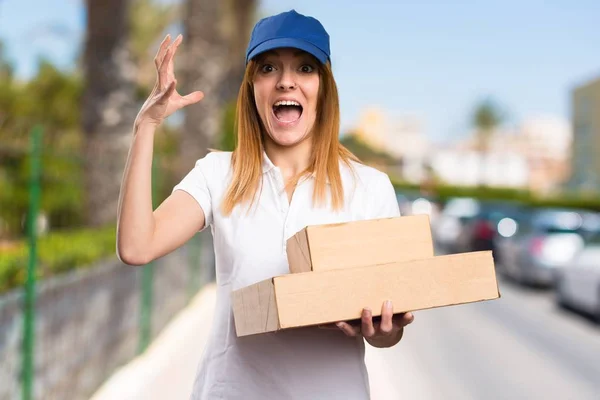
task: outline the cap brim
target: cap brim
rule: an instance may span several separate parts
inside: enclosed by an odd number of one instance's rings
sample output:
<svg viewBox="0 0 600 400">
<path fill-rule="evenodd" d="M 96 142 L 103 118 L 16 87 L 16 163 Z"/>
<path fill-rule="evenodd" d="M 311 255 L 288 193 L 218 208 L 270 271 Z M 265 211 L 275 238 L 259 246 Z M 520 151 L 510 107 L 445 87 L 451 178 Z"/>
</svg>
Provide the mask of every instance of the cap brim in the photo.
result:
<svg viewBox="0 0 600 400">
<path fill-rule="evenodd" d="M 261 53 L 280 48 L 296 48 L 307 52 L 317 58 L 321 63 L 325 64 L 329 58 L 328 55 L 316 46 L 304 40 L 293 38 L 276 38 L 263 42 L 250 51 L 246 58 L 246 63 Z"/>
</svg>

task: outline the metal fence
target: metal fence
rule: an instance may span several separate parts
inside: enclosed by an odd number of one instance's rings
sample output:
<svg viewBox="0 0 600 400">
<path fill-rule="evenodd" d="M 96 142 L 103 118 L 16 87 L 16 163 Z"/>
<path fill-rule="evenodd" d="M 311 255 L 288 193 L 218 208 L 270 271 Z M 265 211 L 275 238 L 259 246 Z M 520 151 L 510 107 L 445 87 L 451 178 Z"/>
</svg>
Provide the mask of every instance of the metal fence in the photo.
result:
<svg viewBox="0 0 600 400">
<path fill-rule="evenodd" d="M 42 192 L 41 181 L 43 173 L 42 142 L 43 128 L 35 127 L 31 134 L 28 175 L 28 208 L 26 222 L 28 256 L 21 269 L 26 270 L 25 284 L 0 296 L 0 399 L 86 399 L 99 387 L 115 369 L 146 350 L 149 344 L 176 313 L 184 307 L 205 283 L 214 278 L 211 234 L 206 231 L 198 234 L 182 248 L 144 267 L 136 268 L 123 265 L 114 255 L 87 266 L 82 266 L 38 282 L 38 243 L 37 224 Z"/>
</svg>

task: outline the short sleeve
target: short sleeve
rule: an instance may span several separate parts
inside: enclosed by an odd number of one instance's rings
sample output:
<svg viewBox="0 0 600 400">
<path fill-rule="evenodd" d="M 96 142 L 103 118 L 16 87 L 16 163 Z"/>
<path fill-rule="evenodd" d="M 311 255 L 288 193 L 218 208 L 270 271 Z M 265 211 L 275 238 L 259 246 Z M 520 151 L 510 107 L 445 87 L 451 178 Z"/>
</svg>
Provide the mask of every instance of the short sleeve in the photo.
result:
<svg viewBox="0 0 600 400">
<path fill-rule="evenodd" d="M 387 174 L 381 174 L 372 180 L 368 185 L 368 204 L 366 205 L 367 211 L 367 218 L 371 219 L 388 218 L 400 216 L 399 206 L 395 190 Z"/>
<path fill-rule="evenodd" d="M 213 155 L 210 153 L 203 158 L 198 160 L 192 170 L 174 187 L 172 192 L 179 190 L 185 191 L 195 199 L 203 210 L 205 217 L 205 223 L 204 228 L 212 224 L 213 217 L 212 206 L 212 201 L 209 182 L 207 178 L 213 175 L 214 168 Z"/>
</svg>

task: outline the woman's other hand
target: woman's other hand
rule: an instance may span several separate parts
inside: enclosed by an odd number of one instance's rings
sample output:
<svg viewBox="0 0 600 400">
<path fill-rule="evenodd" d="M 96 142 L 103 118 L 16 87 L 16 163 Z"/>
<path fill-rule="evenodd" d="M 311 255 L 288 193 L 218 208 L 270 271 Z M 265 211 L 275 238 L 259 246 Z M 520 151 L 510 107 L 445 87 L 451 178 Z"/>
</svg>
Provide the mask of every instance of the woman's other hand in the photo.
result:
<svg viewBox="0 0 600 400">
<path fill-rule="evenodd" d="M 170 40 L 170 35 L 167 35 L 160 46 L 154 61 L 157 71 L 157 81 L 150 95 L 142 107 L 136 119 L 136 125 L 148 123 L 158 126 L 165 119 L 176 111 L 186 106 L 199 102 L 205 96 L 201 91 L 196 91 L 182 97 L 176 90 L 177 81 L 174 72 L 174 57 L 178 47 L 183 41 L 181 34 L 173 41 Z"/>
<path fill-rule="evenodd" d="M 382 307 L 381 317 L 379 321 L 373 321 L 372 311 L 368 308 L 363 309 L 360 323 L 340 322 L 336 323 L 337 327 L 343 331 L 347 336 L 354 337 L 361 336 L 374 347 L 390 347 L 398 343 L 402 338 L 404 327 L 413 322 L 414 318 L 411 312 L 394 315 L 393 310 L 393 304 L 389 301 L 385 301 Z"/>
</svg>

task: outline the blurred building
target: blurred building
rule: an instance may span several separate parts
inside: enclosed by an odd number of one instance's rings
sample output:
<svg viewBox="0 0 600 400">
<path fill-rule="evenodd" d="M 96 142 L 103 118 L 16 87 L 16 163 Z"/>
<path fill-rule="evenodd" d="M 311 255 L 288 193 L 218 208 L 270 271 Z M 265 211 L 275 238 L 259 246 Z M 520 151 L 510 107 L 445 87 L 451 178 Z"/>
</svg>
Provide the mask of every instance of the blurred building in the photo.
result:
<svg viewBox="0 0 600 400">
<path fill-rule="evenodd" d="M 572 165 L 572 174 L 568 186 L 571 189 L 589 192 L 600 192 L 600 77 L 574 89 L 571 100 L 572 106 L 572 123 L 574 131 Z"/>
<path fill-rule="evenodd" d="M 537 116 L 528 118 L 516 127 L 501 127 L 490 133 L 486 150 L 482 152 L 474 131 L 464 139 L 445 146 L 432 144 L 424 134 L 423 123 L 419 118 L 408 115 L 392 118 L 378 108 L 369 108 L 361 115 L 355 134 L 364 142 L 375 149 L 386 152 L 401 161 L 400 173 L 405 180 L 415 183 L 420 183 L 427 177 L 429 168 L 438 179 L 448 184 L 463 186 L 473 186 L 481 184 L 497 187 L 507 187 L 527 189 L 539 193 L 550 193 L 560 189 L 568 179 L 571 173 L 571 164 L 572 130 L 567 120 L 553 116 Z"/>
<path fill-rule="evenodd" d="M 378 109 L 372 108 L 365 111 L 361 114 L 355 134 L 364 142 L 375 149 L 380 150 L 384 150 L 386 146 L 385 141 L 386 132 L 389 131 L 389 122 L 382 111 Z"/>
<path fill-rule="evenodd" d="M 561 118 L 548 116 L 527 119 L 520 127 L 517 143 L 518 147 L 527 160 L 529 175 L 528 186 L 530 190 L 539 193 L 550 193 L 560 189 L 569 178 L 571 171 L 571 150 L 573 135 L 569 122 Z"/>
<path fill-rule="evenodd" d="M 360 118 L 356 132 L 359 138 L 374 148 L 386 152 L 401 162 L 401 175 L 406 181 L 417 183 L 424 179 L 430 150 L 430 144 L 424 133 L 423 123 L 418 117 L 411 115 L 392 117 L 388 116 L 384 111 L 376 108 L 371 108 L 364 111 Z"/>
<path fill-rule="evenodd" d="M 473 131 L 465 140 L 456 143 L 449 148 L 441 149 L 433 155 L 432 164 L 437 175 L 443 180 L 452 184 L 470 186 L 480 184 L 490 186 L 519 188 L 526 189 L 539 193 L 549 193 L 559 189 L 569 177 L 572 132 L 567 121 L 554 116 L 539 116 L 526 119 L 518 127 L 497 129 L 489 135 L 486 152 L 479 151 L 479 144 Z"/>
<path fill-rule="evenodd" d="M 511 131 L 504 129 L 490 132 L 486 151 L 480 151 L 480 146 L 474 131 L 465 139 L 440 149 L 432 156 L 432 166 L 436 174 L 441 180 L 453 185 L 466 186 L 473 186 L 481 184 L 488 186 L 503 187 L 514 187 L 519 188 L 526 187 L 529 179 L 527 161 L 520 152 L 515 150 L 514 139 L 517 135 Z"/>
<path fill-rule="evenodd" d="M 481 184 L 497 187 L 509 187 L 522 188 L 527 186 L 529 177 L 526 158 L 511 149 L 491 148 L 484 153 L 459 145 L 440 149 L 431 155 L 431 166 L 437 178 L 448 184 L 462 186 L 473 186 Z"/>
</svg>

